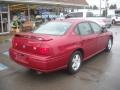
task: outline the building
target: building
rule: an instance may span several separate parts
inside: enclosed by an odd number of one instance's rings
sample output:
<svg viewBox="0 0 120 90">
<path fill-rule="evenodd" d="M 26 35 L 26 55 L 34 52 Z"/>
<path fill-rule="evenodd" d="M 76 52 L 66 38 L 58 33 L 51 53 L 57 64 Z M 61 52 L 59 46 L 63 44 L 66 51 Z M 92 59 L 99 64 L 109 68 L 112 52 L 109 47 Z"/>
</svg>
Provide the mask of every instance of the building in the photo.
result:
<svg viewBox="0 0 120 90">
<path fill-rule="evenodd" d="M 26 19 L 26 18 L 33 22 L 33 23 L 36 22 L 35 18 L 36 16 L 41 14 L 41 12 L 43 16 L 46 17 L 46 13 L 49 14 L 47 13 L 51 14 L 51 13 L 55 15 L 59 15 L 62 12 L 66 12 L 71 11 L 75 9 L 82 9 L 88 6 L 87 2 L 84 0 L 0 0 L 0 34 L 2 34 L 9 33 L 11 29 L 11 24 L 14 18 L 14 16 L 18 16 L 21 21 L 25 21 Z"/>
</svg>

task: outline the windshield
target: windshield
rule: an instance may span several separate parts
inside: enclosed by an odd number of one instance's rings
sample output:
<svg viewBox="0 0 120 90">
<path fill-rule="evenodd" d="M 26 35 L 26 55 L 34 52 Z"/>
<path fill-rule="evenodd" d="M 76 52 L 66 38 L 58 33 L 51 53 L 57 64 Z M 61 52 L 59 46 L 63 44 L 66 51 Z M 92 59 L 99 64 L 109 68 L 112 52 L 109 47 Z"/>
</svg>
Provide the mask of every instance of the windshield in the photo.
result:
<svg viewBox="0 0 120 90">
<path fill-rule="evenodd" d="M 40 34 L 44 34 L 57 35 L 63 35 L 68 29 L 71 25 L 71 23 L 65 22 L 49 22 L 47 23 L 42 25 L 36 30 L 32 32 L 35 33 Z"/>
</svg>

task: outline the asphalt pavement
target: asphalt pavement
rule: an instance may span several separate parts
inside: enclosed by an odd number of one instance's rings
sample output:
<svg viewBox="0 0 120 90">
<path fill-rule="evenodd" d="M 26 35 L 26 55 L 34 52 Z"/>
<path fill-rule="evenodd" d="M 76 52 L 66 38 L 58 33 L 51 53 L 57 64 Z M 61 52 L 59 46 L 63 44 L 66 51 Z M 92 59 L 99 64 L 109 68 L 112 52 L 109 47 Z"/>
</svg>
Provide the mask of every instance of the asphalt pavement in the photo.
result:
<svg viewBox="0 0 120 90">
<path fill-rule="evenodd" d="M 34 71 L 29 70 L 24 67 L 21 66 L 10 60 L 8 53 L 8 50 L 11 45 L 10 40 L 11 42 L 11 38 L 9 38 L 0 42 L 0 90 L 120 90 L 120 25 L 115 25 L 117 26 L 112 26 L 109 30 L 113 32 L 114 36 L 114 42 L 113 47 L 110 53 L 103 52 L 97 55 L 85 62 L 83 64 L 80 71 L 76 74 L 72 75 L 67 74 L 64 70 L 59 71 L 46 74 L 38 73 L 37 73 Z"/>
</svg>

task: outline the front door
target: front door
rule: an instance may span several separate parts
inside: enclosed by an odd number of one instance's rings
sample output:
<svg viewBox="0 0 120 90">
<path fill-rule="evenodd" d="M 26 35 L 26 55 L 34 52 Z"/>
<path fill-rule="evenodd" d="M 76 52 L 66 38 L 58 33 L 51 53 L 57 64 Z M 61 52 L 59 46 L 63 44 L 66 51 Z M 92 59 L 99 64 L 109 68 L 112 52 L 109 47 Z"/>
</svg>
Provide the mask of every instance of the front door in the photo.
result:
<svg viewBox="0 0 120 90">
<path fill-rule="evenodd" d="M 96 36 L 97 38 L 96 34 L 94 34 L 93 30 L 91 28 L 89 23 L 87 22 L 83 22 L 78 25 L 78 29 L 80 34 L 80 39 L 82 40 L 81 45 L 82 43 L 82 47 L 84 50 L 84 57 L 87 58 L 94 54 L 96 52 L 97 46 L 97 41 Z"/>
<path fill-rule="evenodd" d="M 101 51 L 101 50 L 105 49 L 105 48 L 107 44 L 108 36 L 106 36 L 106 33 L 102 33 L 102 31 L 100 30 L 102 30 L 100 26 L 101 25 L 96 24 L 98 23 L 90 22 L 90 24 L 95 34 L 97 34 L 97 52 Z"/>
</svg>

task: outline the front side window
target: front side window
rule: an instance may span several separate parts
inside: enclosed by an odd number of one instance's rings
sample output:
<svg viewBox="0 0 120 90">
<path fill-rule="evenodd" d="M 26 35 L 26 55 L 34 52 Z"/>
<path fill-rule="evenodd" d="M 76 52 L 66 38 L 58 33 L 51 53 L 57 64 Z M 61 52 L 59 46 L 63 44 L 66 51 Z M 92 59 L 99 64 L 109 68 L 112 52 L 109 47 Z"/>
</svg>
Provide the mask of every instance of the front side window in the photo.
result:
<svg viewBox="0 0 120 90">
<path fill-rule="evenodd" d="M 90 24 L 92 28 L 95 33 L 101 33 L 101 27 L 97 24 L 93 22 L 90 23 Z"/>
<path fill-rule="evenodd" d="M 86 23 L 81 23 L 78 25 L 78 29 L 80 33 L 80 35 L 89 35 L 93 33 L 93 30 L 92 32 L 91 28 L 89 24 L 85 22 Z"/>
<path fill-rule="evenodd" d="M 36 30 L 32 32 L 35 33 L 40 34 L 44 34 L 57 35 L 63 35 L 68 29 L 71 25 L 71 23 L 65 22 L 49 22 L 47 23 L 42 25 Z"/>
</svg>

